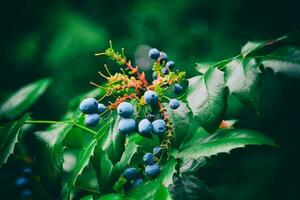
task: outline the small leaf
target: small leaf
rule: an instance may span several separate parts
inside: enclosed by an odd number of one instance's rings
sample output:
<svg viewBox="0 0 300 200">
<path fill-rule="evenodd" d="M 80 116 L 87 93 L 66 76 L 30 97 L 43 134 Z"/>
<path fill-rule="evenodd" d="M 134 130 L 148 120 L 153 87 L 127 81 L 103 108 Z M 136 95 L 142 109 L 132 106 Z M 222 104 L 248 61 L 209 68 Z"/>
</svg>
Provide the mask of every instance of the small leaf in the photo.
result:
<svg viewBox="0 0 300 200">
<path fill-rule="evenodd" d="M 221 153 L 229 153 L 233 149 L 243 147 L 247 145 L 263 145 L 278 146 L 271 139 L 255 131 L 250 130 L 236 129 L 219 129 L 216 133 L 212 134 L 207 133 L 203 128 L 199 128 L 195 133 L 192 138 L 184 143 L 179 150 L 177 158 L 190 158 L 197 159 L 201 157 L 209 157 L 216 154 Z"/>
<path fill-rule="evenodd" d="M 6 163 L 10 155 L 13 154 L 15 146 L 16 145 L 18 141 L 18 137 L 20 133 L 22 125 L 23 125 L 25 121 L 28 117 L 28 115 L 27 114 L 17 121 L 11 122 L 7 124 L 2 127 L 0 127 L 0 167 L 5 163 Z"/>
<path fill-rule="evenodd" d="M 259 64 L 253 59 L 247 59 L 239 60 L 241 59 L 236 59 L 227 64 L 226 72 L 225 73 L 226 85 L 228 86 L 230 93 L 236 96 L 244 105 L 249 107 L 254 110 L 259 111 L 260 104 L 261 90 L 260 84 L 261 82 L 261 78 L 259 68 Z"/>
<path fill-rule="evenodd" d="M 43 94 L 48 87 L 50 83 L 50 79 L 42 79 L 25 86 L 19 90 L 11 96 L 4 102 L 0 108 L 0 118 L 4 118 L 10 120 L 16 119 L 17 118 L 23 114 L 29 107 L 33 105 L 38 98 Z"/>
<path fill-rule="evenodd" d="M 261 59 L 260 61 L 265 68 L 270 68 L 276 73 L 281 73 L 287 75 L 291 77 L 299 77 L 300 75 L 300 49 L 295 47 L 289 46 L 288 47 L 284 47 L 280 48 L 268 55 L 262 58 Z"/>
<path fill-rule="evenodd" d="M 192 119 L 191 111 L 187 106 L 187 104 L 181 101 L 180 102 L 180 107 L 175 110 L 171 109 L 168 105 L 164 105 L 165 109 L 167 110 L 167 114 L 170 121 L 173 127 L 172 130 L 172 145 L 173 145 L 178 148 L 180 144 L 181 144 L 187 133 L 188 129 L 190 125 L 191 117 Z"/>
<path fill-rule="evenodd" d="M 57 195 L 60 193 L 62 177 L 63 163 L 63 159 L 64 147 L 62 143 L 67 133 L 72 129 L 73 125 L 72 123 L 67 123 L 63 124 L 53 125 L 47 129 L 43 131 L 38 131 L 34 133 L 37 138 L 36 146 L 37 158 L 37 163 L 41 176 L 41 180 L 43 183 L 51 193 Z"/>
<path fill-rule="evenodd" d="M 190 175 L 191 176 L 184 176 L 176 178 L 173 185 L 172 184 L 169 188 L 171 195 L 174 200 L 210 200 L 214 199 L 212 191 L 205 185 L 203 181 L 194 176 Z"/>
<path fill-rule="evenodd" d="M 189 79 L 189 84 L 187 100 L 188 104 L 192 111 L 194 116 L 198 119 L 201 126 L 210 131 L 215 130 L 219 125 L 222 120 L 224 114 L 225 114 L 227 98 L 227 91 L 225 87 L 224 77 L 224 73 L 216 68 L 211 68 L 213 69 L 208 70 L 205 75 L 201 76 L 197 76 Z"/>
<path fill-rule="evenodd" d="M 97 199 L 100 200 L 122 200 L 126 199 L 124 198 L 119 194 L 116 194 L 112 193 L 113 194 L 108 194 L 103 196 Z"/>
</svg>

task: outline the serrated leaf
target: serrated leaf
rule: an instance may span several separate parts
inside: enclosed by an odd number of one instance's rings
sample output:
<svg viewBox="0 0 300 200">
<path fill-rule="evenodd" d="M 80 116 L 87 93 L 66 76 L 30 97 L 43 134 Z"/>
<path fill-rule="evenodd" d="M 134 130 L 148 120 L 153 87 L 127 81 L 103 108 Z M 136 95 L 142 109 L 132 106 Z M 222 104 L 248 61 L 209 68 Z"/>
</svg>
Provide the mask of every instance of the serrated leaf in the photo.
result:
<svg viewBox="0 0 300 200">
<path fill-rule="evenodd" d="M 8 98 L 2 105 L 0 108 L 0 118 L 11 120 L 15 119 L 21 116 L 29 107 L 33 105 L 38 98 L 43 94 L 48 87 L 50 83 L 50 79 L 42 79 L 29 84 L 25 86 L 20 89 L 15 93 Z"/>
<path fill-rule="evenodd" d="M 259 63 L 256 62 L 255 59 L 236 59 L 225 65 L 227 66 L 225 74 L 226 85 L 228 86 L 230 93 L 234 95 L 246 106 L 254 110 L 259 111 L 261 94 L 261 86 L 260 88 L 261 78 L 259 68 Z"/>
<path fill-rule="evenodd" d="M 187 174 L 195 174 L 198 169 L 206 165 L 207 161 L 205 157 L 201 157 L 197 159 L 182 158 L 182 162 L 180 168 L 180 173 Z"/>
<path fill-rule="evenodd" d="M 205 75 L 201 76 L 197 76 L 189 79 L 189 85 L 187 99 L 188 105 L 191 109 L 194 117 L 198 119 L 201 126 L 210 131 L 215 130 L 219 125 L 222 120 L 224 114 L 226 110 L 227 96 L 227 91 L 225 87 L 224 77 L 224 73 L 216 68 L 211 68 L 213 69 L 208 70 Z"/>
<path fill-rule="evenodd" d="M 176 171 L 175 166 L 176 168 L 177 163 L 175 159 L 172 158 L 171 157 L 161 171 L 160 175 L 157 177 L 157 181 L 158 180 L 166 187 L 167 187 L 172 183 L 172 179 L 173 175 Z"/>
<path fill-rule="evenodd" d="M 276 73 L 281 73 L 287 75 L 291 77 L 299 77 L 300 75 L 300 49 L 292 46 L 288 46 L 286 47 L 282 47 L 262 58 L 261 59 L 260 61 L 265 68 L 270 68 Z"/>
<path fill-rule="evenodd" d="M 118 124 L 121 118 L 114 113 L 111 118 L 115 119 L 113 120 L 115 121 L 111 124 L 109 132 L 106 136 L 102 143 L 102 147 L 105 152 L 106 150 L 109 157 L 113 164 L 117 163 L 120 159 L 122 155 L 124 150 L 125 136 L 119 133 L 118 128 Z"/>
<path fill-rule="evenodd" d="M 220 129 L 213 134 L 210 134 L 200 127 L 195 133 L 192 138 L 184 143 L 179 150 L 177 158 L 188 158 L 197 159 L 201 157 L 209 157 L 213 155 L 217 155 L 219 153 L 229 153 L 233 149 L 243 147 L 247 145 L 263 145 L 278 146 L 270 138 L 262 134 L 255 131 L 250 130 L 238 129 Z"/>
<path fill-rule="evenodd" d="M 164 105 L 165 109 L 167 110 L 167 114 L 170 121 L 173 127 L 172 130 L 172 145 L 173 145 L 178 148 L 182 142 L 186 135 L 191 121 L 192 115 L 191 111 L 187 106 L 187 104 L 181 101 L 180 102 L 180 107 L 175 110 L 171 109 L 168 105 Z"/>
<path fill-rule="evenodd" d="M 16 145 L 18 141 L 18 137 L 20 133 L 22 125 L 23 125 L 25 121 L 28 117 L 28 115 L 26 114 L 20 119 L 16 121 L 12 122 L 9 123 L 0 128 L 0 167 L 5 163 L 6 163 L 10 155 L 13 154 L 15 146 Z"/>
<path fill-rule="evenodd" d="M 194 176 L 190 175 L 191 176 L 184 176 L 176 178 L 173 185 L 172 184 L 169 188 L 171 195 L 174 200 L 210 200 L 214 199 L 212 191 L 205 185 L 203 181 Z"/>
<path fill-rule="evenodd" d="M 72 123 L 67 123 L 63 124 L 59 124 L 50 126 L 49 128 L 43 131 L 38 131 L 34 133 L 37 139 L 36 147 L 38 168 L 40 172 L 41 176 L 41 180 L 43 183 L 52 194 L 57 195 L 59 194 L 61 187 L 63 164 L 63 159 L 64 147 L 62 143 L 67 133 L 72 129 L 73 125 Z"/>
</svg>

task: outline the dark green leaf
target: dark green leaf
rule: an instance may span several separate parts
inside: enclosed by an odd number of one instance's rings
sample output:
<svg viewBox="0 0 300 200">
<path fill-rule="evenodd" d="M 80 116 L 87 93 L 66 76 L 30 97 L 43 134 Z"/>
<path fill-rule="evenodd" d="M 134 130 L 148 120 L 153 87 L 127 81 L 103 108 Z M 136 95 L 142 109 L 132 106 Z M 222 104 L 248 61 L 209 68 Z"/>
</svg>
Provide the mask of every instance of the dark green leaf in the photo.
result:
<svg viewBox="0 0 300 200">
<path fill-rule="evenodd" d="M 192 116 L 190 109 L 187 106 L 187 104 L 181 101 L 180 102 L 180 107 L 175 110 L 171 109 L 168 105 L 165 105 L 165 109 L 167 110 L 167 114 L 170 121 L 173 127 L 172 131 L 173 135 L 172 140 L 172 145 L 173 145 L 178 148 L 182 142 L 186 135 L 189 127 Z"/>
<path fill-rule="evenodd" d="M 18 137 L 20 133 L 22 125 L 23 125 L 25 121 L 28 117 L 28 115 L 24 115 L 22 118 L 17 121 L 11 122 L 7 124 L 2 127 L 0 127 L 0 167 L 5 163 L 6 163 L 10 155 L 13 154 L 15 146 L 18 141 Z"/>
<path fill-rule="evenodd" d="M 20 89 L 6 100 L 2 105 L 0 108 L 0 118 L 3 118 L 11 120 L 15 119 L 22 115 L 29 107 L 33 105 L 38 98 L 43 94 L 48 87 L 50 83 L 50 79 L 43 79 L 38 81 L 37 81 L 25 86 Z"/>
<path fill-rule="evenodd" d="M 67 133 L 72 129 L 73 125 L 72 123 L 64 123 L 66 124 L 51 125 L 47 130 L 35 132 L 37 139 L 37 147 L 36 147 L 38 167 L 41 175 L 41 179 L 44 185 L 46 185 L 47 189 L 54 194 L 58 195 L 60 191 L 61 187 L 62 175 L 62 171 L 64 147 L 62 143 Z"/>
<path fill-rule="evenodd" d="M 175 178 L 174 183 L 174 184 L 169 187 L 170 192 L 173 199 L 176 200 L 209 200 L 214 199 L 212 191 L 205 185 L 203 181 L 194 176 L 190 175 L 191 176 L 186 176 Z"/>
<path fill-rule="evenodd" d="M 284 47 L 280 48 L 268 55 L 264 57 L 260 60 L 262 64 L 265 68 L 270 68 L 276 73 L 280 73 L 293 77 L 299 77 L 300 75 L 300 49 L 295 47 L 289 46 L 288 47 Z"/>
<path fill-rule="evenodd" d="M 219 125 L 222 120 L 225 113 L 227 100 L 227 91 L 225 86 L 224 77 L 224 73 L 216 68 L 211 68 L 213 69 L 208 70 L 205 75 L 201 76 L 197 76 L 189 79 L 189 84 L 187 100 L 188 104 L 192 111 L 194 116 L 198 119 L 201 126 L 210 131 L 215 130 Z"/>
<path fill-rule="evenodd" d="M 180 173 L 188 174 L 192 174 L 196 173 L 197 170 L 202 167 L 206 165 L 207 161 L 205 157 L 201 157 L 197 159 L 195 159 L 183 158 L 182 161 L 180 168 Z"/>
<path fill-rule="evenodd" d="M 201 157 L 209 157 L 216 154 L 221 153 L 229 153 L 233 149 L 243 147 L 247 145 L 265 145 L 276 146 L 276 144 L 269 138 L 255 131 L 250 130 L 236 129 L 219 129 L 216 133 L 212 134 L 207 133 L 204 129 L 200 128 L 195 132 L 192 138 L 184 143 L 179 150 L 177 157 L 180 158 L 190 158 L 197 159 Z"/>
<path fill-rule="evenodd" d="M 227 64 L 225 75 L 226 85 L 228 86 L 230 93 L 235 95 L 243 104 L 259 112 L 260 103 L 261 91 L 260 82 L 261 84 L 261 78 L 259 68 L 259 64 L 253 59 L 247 59 L 239 60 L 241 59 L 236 59 Z"/>
</svg>

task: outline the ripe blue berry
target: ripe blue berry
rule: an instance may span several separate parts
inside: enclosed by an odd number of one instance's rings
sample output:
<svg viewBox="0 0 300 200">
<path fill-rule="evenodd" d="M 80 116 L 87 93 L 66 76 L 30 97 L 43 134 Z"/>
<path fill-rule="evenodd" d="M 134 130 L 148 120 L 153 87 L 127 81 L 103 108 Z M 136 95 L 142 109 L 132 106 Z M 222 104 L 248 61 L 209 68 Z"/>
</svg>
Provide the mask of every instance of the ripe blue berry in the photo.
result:
<svg viewBox="0 0 300 200">
<path fill-rule="evenodd" d="M 161 64 L 168 61 L 168 57 L 167 54 L 161 51 L 159 56 L 158 59 L 158 60 Z"/>
<path fill-rule="evenodd" d="M 138 186 L 143 183 L 143 181 L 140 177 L 139 179 L 136 179 L 132 184 L 132 188 L 136 188 Z"/>
<path fill-rule="evenodd" d="M 157 80 L 157 76 L 156 72 L 153 72 L 152 76 L 153 80 Z"/>
<path fill-rule="evenodd" d="M 120 120 L 118 124 L 118 128 L 119 132 L 123 134 L 127 134 L 136 130 L 136 121 L 134 119 L 130 119 L 124 118 Z"/>
<path fill-rule="evenodd" d="M 165 67 L 164 66 L 161 70 L 161 72 L 165 75 L 167 75 L 169 72 L 169 68 Z"/>
<path fill-rule="evenodd" d="M 159 119 L 157 120 L 156 120 L 152 122 L 153 132 L 154 134 L 159 135 L 163 134 L 166 130 L 166 124 L 164 120 Z"/>
<path fill-rule="evenodd" d="M 141 135 L 150 135 L 152 130 L 152 126 L 151 122 L 148 119 L 144 119 L 140 121 L 138 125 L 138 130 Z"/>
<path fill-rule="evenodd" d="M 160 55 L 160 53 L 158 49 L 154 48 L 153 48 L 149 50 L 149 57 L 152 59 L 157 60 Z"/>
<path fill-rule="evenodd" d="M 137 169 L 132 167 L 133 168 L 130 168 L 126 169 L 123 173 L 124 178 L 129 181 L 134 180 L 138 178 L 138 171 Z"/>
<path fill-rule="evenodd" d="M 153 155 L 158 156 L 160 156 L 162 152 L 162 148 L 160 147 L 154 147 L 153 150 Z"/>
<path fill-rule="evenodd" d="M 86 114 L 89 114 L 96 113 L 98 108 L 98 103 L 96 99 L 92 98 L 87 98 L 85 99 L 81 102 L 79 107 L 81 111 L 82 112 Z"/>
<path fill-rule="evenodd" d="M 151 165 L 147 165 L 145 168 L 145 170 L 146 174 L 152 177 L 156 177 L 159 173 L 160 172 L 160 168 L 157 164 L 153 164 Z"/>
<path fill-rule="evenodd" d="M 145 92 L 144 95 L 145 100 L 147 104 L 152 105 L 156 105 L 158 101 L 158 95 L 155 91 L 149 90 Z"/>
<path fill-rule="evenodd" d="M 18 187 L 22 187 L 30 185 L 29 184 L 29 180 L 28 179 L 24 177 L 22 177 L 18 178 L 15 182 L 15 185 Z"/>
<path fill-rule="evenodd" d="M 99 103 L 98 106 L 97 111 L 98 109 L 98 114 L 101 114 L 105 111 L 106 107 L 104 104 Z"/>
<path fill-rule="evenodd" d="M 181 93 L 183 90 L 183 86 L 177 83 L 177 84 L 174 85 L 174 93 L 177 94 Z"/>
<path fill-rule="evenodd" d="M 31 175 L 32 173 L 32 169 L 29 167 L 24 167 L 22 170 L 22 174 L 25 175 Z"/>
<path fill-rule="evenodd" d="M 134 111 L 133 107 L 130 103 L 126 102 L 123 102 L 119 104 L 117 108 L 117 111 L 120 116 L 124 118 L 128 118 L 132 116 L 130 115 L 132 115 Z"/>
<path fill-rule="evenodd" d="M 147 153 L 143 156 L 143 160 L 147 165 L 151 165 L 154 164 L 155 160 L 153 154 L 151 153 Z"/>
<path fill-rule="evenodd" d="M 169 107 L 172 109 L 177 109 L 180 105 L 179 101 L 176 99 L 171 99 L 169 103 Z"/>
<path fill-rule="evenodd" d="M 26 189 L 22 191 L 20 195 L 22 197 L 20 198 L 26 199 L 30 199 L 32 196 L 32 192 L 28 189 Z"/>
<path fill-rule="evenodd" d="M 170 69 L 173 69 L 175 66 L 175 62 L 173 61 L 169 61 L 166 63 L 166 67 Z"/>
<path fill-rule="evenodd" d="M 100 116 L 97 114 L 88 114 L 90 115 L 86 115 L 85 118 L 85 124 L 88 126 L 92 126 L 90 127 L 95 126 L 98 124 L 98 123 L 100 119 Z"/>
</svg>

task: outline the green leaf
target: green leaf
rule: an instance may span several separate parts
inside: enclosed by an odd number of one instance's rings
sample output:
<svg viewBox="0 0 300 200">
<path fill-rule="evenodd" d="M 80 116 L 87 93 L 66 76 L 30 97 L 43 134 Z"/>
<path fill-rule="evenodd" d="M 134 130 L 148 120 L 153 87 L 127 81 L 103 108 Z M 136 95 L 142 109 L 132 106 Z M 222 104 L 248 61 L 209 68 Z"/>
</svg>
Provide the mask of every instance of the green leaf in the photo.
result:
<svg viewBox="0 0 300 200">
<path fill-rule="evenodd" d="M 182 142 L 186 135 L 191 121 L 192 116 L 191 111 L 187 106 L 187 104 L 181 101 L 180 100 L 180 104 L 179 108 L 175 109 L 176 110 L 171 109 L 168 105 L 164 105 L 165 109 L 167 110 L 167 114 L 170 121 L 173 127 L 172 130 L 173 135 L 172 136 L 172 145 L 173 145 L 178 148 Z"/>
<path fill-rule="evenodd" d="M 86 196 L 80 199 L 81 200 L 93 200 L 93 196 L 91 195 L 87 195 L 89 196 Z"/>
<path fill-rule="evenodd" d="M 119 133 L 118 128 L 118 124 L 121 118 L 114 113 L 114 114 L 110 117 L 114 119 L 114 122 L 111 124 L 109 132 L 106 136 L 106 137 L 102 143 L 102 149 L 107 152 L 108 155 L 113 164 L 117 163 L 120 159 L 122 155 L 124 150 L 125 136 Z"/>
<path fill-rule="evenodd" d="M 261 90 L 260 84 L 261 82 L 261 78 L 259 68 L 259 64 L 253 59 L 247 59 L 239 60 L 241 59 L 236 59 L 225 65 L 227 66 L 225 74 L 226 85 L 228 86 L 230 93 L 236 96 L 244 105 L 249 107 L 254 110 L 259 111 L 260 104 Z"/>
<path fill-rule="evenodd" d="M 211 68 L 213 69 L 208 70 L 205 75 L 201 76 L 197 76 L 189 79 L 189 85 L 187 99 L 188 105 L 191 109 L 193 113 L 194 117 L 198 119 L 201 126 L 210 131 L 215 130 L 219 125 L 222 120 L 226 110 L 227 96 L 227 91 L 225 86 L 224 77 L 224 73 L 216 68 Z"/>
<path fill-rule="evenodd" d="M 190 175 L 191 176 L 184 176 L 176 178 L 173 185 L 172 184 L 169 188 L 171 195 L 174 200 L 187 200 L 185 199 L 192 200 L 210 200 L 214 199 L 212 191 L 205 185 L 203 181 L 194 176 Z"/>
<path fill-rule="evenodd" d="M 180 168 L 180 173 L 187 174 L 195 174 L 199 168 L 200 168 L 206 165 L 207 161 L 208 160 L 204 157 L 201 157 L 197 159 L 182 158 L 183 163 L 182 161 Z"/>
<path fill-rule="evenodd" d="M 216 154 L 221 153 L 229 153 L 233 149 L 243 147 L 247 145 L 263 145 L 278 146 L 271 139 L 255 131 L 250 130 L 236 129 L 220 129 L 213 134 L 210 134 L 200 127 L 194 134 L 192 138 L 184 143 L 179 150 L 177 158 L 190 158 L 197 159 L 201 157 L 209 157 Z"/>
<path fill-rule="evenodd" d="M 224 59 L 226 60 L 222 60 L 218 62 L 208 62 L 200 63 L 196 63 L 196 65 L 195 69 L 202 74 L 205 74 L 209 69 L 217 67 L 220 68 L 222 67 L 232 60 L 233 59 Z"/>
<path fill-rule="evenodd" d="M 162 185 L 161 184 L 158 180 L 154 181 L 150 181 L 130 191 L 126 196 L 126 197 L 134 199 L 143 200 L 171 200 L 171 198 L 168 189 Z"/>
<path fill-rule="evenodd" d="M 112 193 L 113 194 L 108 194 L 103 196 L 97 199 L 100 200 L 122 200 L 126 199 L 124 198 L 119 194 L 116 194 Z"/>
<path fill-rule="evenodd" d="M 45 91 L 48 87 L 50 83 L 50 79 L 42 79 L 25 86 L 20 89 L 15 93 L 8 98 L 2 105 L 0 108 L 0 118 L 11 120 L 15 119 L 21 116 L 29 107 L 33 105 L 36 101 Z"/>
<path fill-rule="evenodd" d="M 92 160 L 93 160 L 93 165 L 97 175 L 97 178 L 100 189 L 101 192 L 105 192 L 105 191 L 110 189 L 110 185 L 109 183 L 111 178 L 112 168 L 113 170 L 113 165 L 109 159 L 107 153 L 104 151 L 102 149 L 100 145 L 97 145 L 94 152 L 94 156 Z"/>
<path fill-rule="evenodd" d="M 23 125 L 25 121 L 28 117 L 28 115 L 27 114 L 17 121 L 11 122 L 7 124 L 2 127 L 0 127 L 0 167 L 5 163 L 6 163 L 10 155 L 13 154 L 15 146 L 16 145 L 18 141 L 18 137 L 20 133 L 22 125 Z"/>
<path fill-rule="evenodd" d="M 292 46 L 286 46 L 288 47 L 283 47 L 276 50 L 270 54 L 262 58 L 261 59 L 260 61 L 265 68 L 270 68 L 276 73 L 281 73 L 287 75 L 291 77 L 299 77 L 300 75 L 300 49 Z"/>
<path fill-rule="evenodd" d="M 160 175 L 157 178 L 158 182 L 159 180 L 163 185 L 167 187 L 172 183 L 172 179 L 173 175 L 176 171 L 175 166 L 176 168 L 177 163 L 175 159 L 172 158 L 171 157 L 161 171 Z"/>
</svg>

